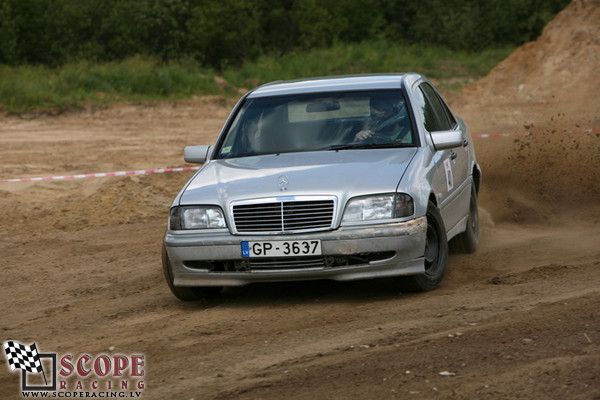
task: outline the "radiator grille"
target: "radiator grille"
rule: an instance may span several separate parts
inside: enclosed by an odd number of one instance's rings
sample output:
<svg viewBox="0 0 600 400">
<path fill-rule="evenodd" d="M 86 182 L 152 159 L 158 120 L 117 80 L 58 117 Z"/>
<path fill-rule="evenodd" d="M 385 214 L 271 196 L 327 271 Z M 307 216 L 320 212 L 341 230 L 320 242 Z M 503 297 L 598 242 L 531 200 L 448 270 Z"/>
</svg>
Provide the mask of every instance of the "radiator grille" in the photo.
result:
<svg viewBox="0 0 600 400">
<path fill-rule="evenodd" d="M 325 229 L 331 227 L 334 211 L 334 200 L 310 200 L 306 201 L 287 201 L 233 205 L 233 217 L 237 232 L 242 233 L 277 233 Z"/>
</svg>

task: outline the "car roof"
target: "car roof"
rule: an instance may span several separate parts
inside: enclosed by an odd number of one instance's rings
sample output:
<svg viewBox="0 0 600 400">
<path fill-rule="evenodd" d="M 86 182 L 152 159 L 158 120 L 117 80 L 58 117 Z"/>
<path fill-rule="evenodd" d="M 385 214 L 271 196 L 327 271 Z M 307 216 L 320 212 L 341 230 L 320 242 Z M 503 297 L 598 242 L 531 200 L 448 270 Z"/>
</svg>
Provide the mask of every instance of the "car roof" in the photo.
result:
<svg viewBox="0 0 600 400">
<path fill-rule="evenodd" d="M 249 98 L 295 94 L 301 94 L 323 92 L 332 92 L 362 90 L 400 89 L 404 83 L 409 83 L 423 77 L 415 73 L 390 73 L 388 74 L 374 74 L 356 75 L 334 76 L 272 82 L 258 87 L 248 94 Z"/>
</svg>

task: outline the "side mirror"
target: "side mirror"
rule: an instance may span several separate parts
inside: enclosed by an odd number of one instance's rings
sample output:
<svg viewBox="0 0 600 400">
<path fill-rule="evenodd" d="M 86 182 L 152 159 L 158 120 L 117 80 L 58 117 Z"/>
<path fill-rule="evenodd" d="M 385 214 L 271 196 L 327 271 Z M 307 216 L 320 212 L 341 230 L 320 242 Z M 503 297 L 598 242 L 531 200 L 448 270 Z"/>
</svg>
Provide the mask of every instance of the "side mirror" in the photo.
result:
<svg viewBox="0 0 600 400">
<path fill-rule="evenodd" d="M 448 131 L 441 131 L 431 132 L 431 138 L 433 142 L 434 146 L 437 151 L 441 150 L 454 148 L 463 145 L 463 138 L 461 130 L 450 130 Z"/>
<path fill-rule="evenodd" d="M 205 145 L 199 146 L 188 146 L 184 148 L 184 161 L 191 163 L 201 164 L 205 162 L 206 160 L 211 146 Z"/>
</svg>

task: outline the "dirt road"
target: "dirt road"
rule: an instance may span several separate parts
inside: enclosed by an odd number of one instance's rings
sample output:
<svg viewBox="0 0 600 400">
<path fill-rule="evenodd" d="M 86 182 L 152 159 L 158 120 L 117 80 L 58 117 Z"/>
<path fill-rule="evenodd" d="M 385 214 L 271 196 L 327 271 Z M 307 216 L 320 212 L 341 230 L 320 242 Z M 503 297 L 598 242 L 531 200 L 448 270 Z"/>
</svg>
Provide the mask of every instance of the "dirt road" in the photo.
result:
<svg viewBox="0 0 600 400">
<path fill-rule="evenodd" d="M 568 176 L 541 170 L 528 179 L 529 164 L 554 157 L 552 143 L 599 149 L 597 133 L 545 133 L 527 136 L 515 126 L 516 136 L 475 140 L 483 171 L 481 248 L 473 255 L 451 255 L 447 278 L 439 290 L 421 294 L 402 294 L 387 280 L 344 284 L 324 282 L 253 286 L 226 290 L 219 299 L 185 304 L 171 296 L 161 274 L 159 248 L 170 202 L 191 172 L 133 177 L 94 178 L 68 181 L 3 183 L 0 187 L 2 271 L 2 340 L 35 341 L 40 348 L 62 354 L 143 353 L 147 361 L 144 398 L 219 399 L 258 398 L 555 398 L 590 399 L 600 395 L 600 290 L 599 208 L 593 201 L 597 192 L 562 193 L 569 182 L 589 181 L 587 168 L 573 168 Z M 5 178 L 155 168 L 181 165 L 181 149 L 188 143 L 211 143 L 228 111 L 226 106 L 200 102 L 156 107 L 120 106 L 101 111 L 26 120 L 4 116 L 0 130 L 1 175 Z M 19 375 L 0 365 L 0 398 L 18 398 Z M 563 193 L 557 205 L 545 198 Z M 538 199 L 537 188 L 549 189 Z"/>
<path fill-rule="evenodd" d="M 480 201 L 482 232 L 480 249 L 473 255 L 451 254 L 448 275 L 438 291 L 419 294 L 401 293 L 389 280 L 348 283 L 317 282 L 259 285 L 225 290 L 218 299 L 183 304 L 173 297 L 163 280 L 160 263 L 160 245 L 171 200 L 192 172 L 157 175 L 35 182 L 0 183 L 0 252 L 2 256 L 0 330 L 3 341 L 36 342 L 40 350 L 62 354 L 144 354 L 145 362 L 143 398 L 154 399 L 347 399 L 600 399 L 600 181 L 600 133 L 584 129 L 600 128 L 598 106 L 572 107 L 576 97 L 553 102 L 505 97 L 487 101 L 468 93 L 451 96 L 451 107 L 469 123 L 474 134 L 509 132 L 512 136 L 474 139 L 484 176 Z M 199 100 L 165 105 L 125 105 L 52 117 L 0 116 L 0 179 L 182 166 L 182 150 L 185 145 L 212 143 L 232 105 Z M 0 357 L 0 398 L 19 398 L 20 373 L 10 373 L 4 357 Z"/>
</svg>

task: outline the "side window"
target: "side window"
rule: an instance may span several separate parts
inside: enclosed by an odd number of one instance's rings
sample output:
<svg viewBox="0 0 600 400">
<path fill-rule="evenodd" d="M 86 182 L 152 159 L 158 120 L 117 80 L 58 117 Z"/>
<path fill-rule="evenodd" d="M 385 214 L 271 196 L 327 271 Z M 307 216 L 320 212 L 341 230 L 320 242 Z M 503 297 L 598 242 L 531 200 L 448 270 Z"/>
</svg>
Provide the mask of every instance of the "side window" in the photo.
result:
<svg viewBox="0 0 600 400">
<path fill-rule="evenodd" d="M 441 130 L 433 108 L 431 104 L 421 89 L 422 84 L 417 91 L 416 89 L 414 93 L 417 101 L 418 107 L 420 111 L 425 127 L 429 132 L 437 131 Z"/>
<path fill-rule="evenodd" d="M 450 123 L 451 128 L 454 128 L 457 124 L 457 122 L 453 115 L 445 103 L 442 101 L 441 103 L 445 111 L 447 116 Z"/>
<path fill-rule="evenodd" d="M 432 109 L 433 114 L 437 121 L 437 130 L 450 130 L 452 126 L 448 116 L 449 112 L 439 99 L 431 86 L 425 83 L 419 86 L 419 88 L 423 93 L 426 101 Z M 426 128 L 431 132 L 433 131 L 429 129 L 426 123 Z"/>
</svg>

